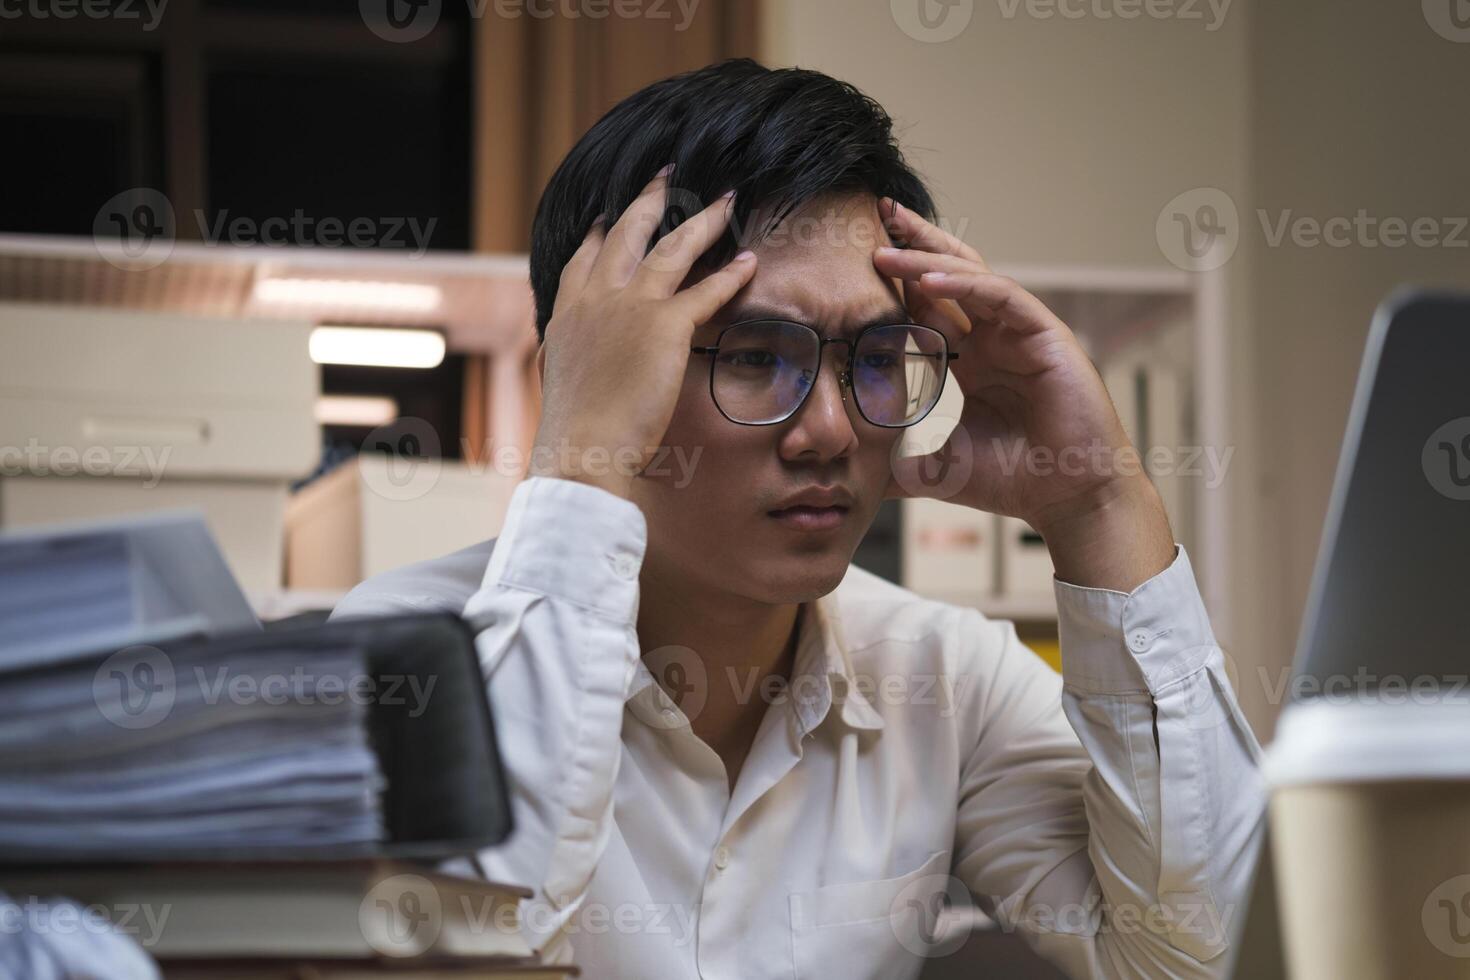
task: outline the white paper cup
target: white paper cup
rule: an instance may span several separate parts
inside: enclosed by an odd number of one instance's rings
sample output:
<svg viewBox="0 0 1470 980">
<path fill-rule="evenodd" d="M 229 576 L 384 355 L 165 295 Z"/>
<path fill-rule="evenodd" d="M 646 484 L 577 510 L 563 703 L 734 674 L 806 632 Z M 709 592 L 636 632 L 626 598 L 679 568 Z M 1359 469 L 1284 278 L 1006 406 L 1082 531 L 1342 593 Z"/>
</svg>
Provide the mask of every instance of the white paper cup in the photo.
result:
<svg viewBox="0 0 1470 980">
<path fill-rule="evenodd" d="M 1284 712 L 1265 764 L 1271 788 L 1270 821 L 1281 922 L 1290 974 L 1296 980 L 1430 980 L 1470 977 L 1470 696 L 1457 699 L 1302 703 Z"/>
</svg>

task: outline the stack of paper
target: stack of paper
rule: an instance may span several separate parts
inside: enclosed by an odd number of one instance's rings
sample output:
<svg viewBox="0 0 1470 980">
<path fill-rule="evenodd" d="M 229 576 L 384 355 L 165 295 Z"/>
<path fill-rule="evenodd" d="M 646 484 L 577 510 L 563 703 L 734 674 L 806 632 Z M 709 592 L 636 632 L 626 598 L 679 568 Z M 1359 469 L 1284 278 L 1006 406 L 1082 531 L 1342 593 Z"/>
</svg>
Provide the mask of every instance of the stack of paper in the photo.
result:
<svg viewBox="0 0 1470 980">
<path fill-rule="evenodd" d="M 199 513 L 180 512 L 0 533 L 0 670 L 12 670 L 54 663 L 142 643 L 157 643 L 190 635 L 211 635 L 261 629 Z"/>
<path fill-rule="evenodd" d="M 155 855 L 368 845 L 385 837 L 379 799 L 384 781 L 368 737 L 367 704 L 349 695 L 368 674 L 364 652 L 349 645 L 272 643 L 256 622 L 200 520 L 185 516 L 35 532 L 0 539 L 0 610 L 5 626 L 0 644 L 0 848 L 36 857 L 105 858 L 139 849 Z"/>
<path fill-rule="evenodd" d="M 360 652 L 274 649 L 229 664 L 201 646 L 165 653 L 156 648 L 135 648 L 103 661 L 0 676 L 0 841 L 36 852 L 107 855 L 122 847 L 145 844 L 151 852 L 357 843 L 382 839 L 377 800 L 383 782 L 367 737 L 365 706 L 343 695 L 366 670 Z"/>
</svg>

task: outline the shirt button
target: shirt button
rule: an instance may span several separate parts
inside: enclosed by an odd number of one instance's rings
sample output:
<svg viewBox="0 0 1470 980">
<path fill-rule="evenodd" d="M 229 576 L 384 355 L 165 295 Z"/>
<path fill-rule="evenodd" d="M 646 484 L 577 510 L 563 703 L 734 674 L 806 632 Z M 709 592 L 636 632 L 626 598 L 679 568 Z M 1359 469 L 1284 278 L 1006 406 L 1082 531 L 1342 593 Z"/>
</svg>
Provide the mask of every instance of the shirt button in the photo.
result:
<svg viewBox="0 0 1470 980">
<path fill-rule="evenodd" d="M 723 870 L 728 866 L 730 859 L 730 854 L 728 848 L 724 846 L 721 846 L 716 849 L 715 856 L 715 867 L 719 870 Z"/>
<path fill-rule="evenodd" d="M 610 556 L 611 565 L 615 573 L 620 577 L 630 579 L 637 575 L 637 562 L 632 556 L 620 553 Z"/>
<path fill-rule="evenodd" d="M 676 721 L 678 716 L 676 711 L 672 708 L 664 708 L 661 713 L 664 720 L 672 725 Z"/>
<path fill-rule="evenodd" d="M 1144 628 L 1137 628 L 1130 632 L 1128 638 L 1128 646 L 1136 653 L 1144 653 L 1151 647 L 1154 637 L 1153 633 L 1149 630 Z"/>
</svg>

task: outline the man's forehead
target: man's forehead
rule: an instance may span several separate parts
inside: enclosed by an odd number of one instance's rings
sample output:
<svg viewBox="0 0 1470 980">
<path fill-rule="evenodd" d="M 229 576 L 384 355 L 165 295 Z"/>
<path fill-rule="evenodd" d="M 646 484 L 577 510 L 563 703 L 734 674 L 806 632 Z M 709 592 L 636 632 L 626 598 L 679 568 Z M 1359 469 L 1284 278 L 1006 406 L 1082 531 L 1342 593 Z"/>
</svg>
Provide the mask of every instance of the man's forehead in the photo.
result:
<svg viewBox="0 0 1470 980">
<path fill-rule="evenodd" d="M 757 254 L 757 269 L 750 283 L 711 321 L 718 326 L 742 320 L 769 317 L 793 320 L 829 330 L 852 329 L 871 322 L 899 322 L 907 319 L 898 286 L 873 267 L 873 250 L 890 242 L 879 216 L 876 200 L 869 194 L 829 195 L 804 203 L 749 247 Z"/>
<path fill-rule="evenodd" d="M 879 280 L 861 291 L 813 290 L 806 283 L 791 283 L 788 290 L 778 287 L 764 292 L 752 292 L 754 283 L 719 311 L 707 326 L 718 328 L 741 321 L 761 319 L 779 319 L 808 324 L 827 333 L 852 333 L 868 325 L 907 322 L 909 318 L 896 288 L 884 291 Z"/>
<path fill-rule="evenodd" d="M 747 220 L 749 234 L 741 235 L 741 229 L 735 228 L 764 266 L 829 264 L 839 262 L 869 262 L 875 248 L 892 244 L 880 216 L 876 199 L 869 194 L 829 194 L 812 199 L 795 208 L 772 227 L 769 222 L 770 214 L 759 207 Z"/>
</svg>

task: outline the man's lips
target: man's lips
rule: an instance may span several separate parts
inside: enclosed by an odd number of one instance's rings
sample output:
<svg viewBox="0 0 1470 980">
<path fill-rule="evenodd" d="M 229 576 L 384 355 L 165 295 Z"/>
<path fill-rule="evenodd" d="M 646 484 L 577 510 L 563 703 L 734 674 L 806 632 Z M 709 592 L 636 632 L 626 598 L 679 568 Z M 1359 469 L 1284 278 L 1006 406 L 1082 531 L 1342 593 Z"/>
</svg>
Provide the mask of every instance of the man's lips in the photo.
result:
<svg viewBox="0 0 1470 980">
<path fill-rule="evenodd" d="M 816 506 L 801 504 L 770 511 L 768 515 L 786 527 L 797 531 L 821 531 L 830 530 L 840 527 L 847 518 L 850 509 L 844 505 Z"/>
</svg>

